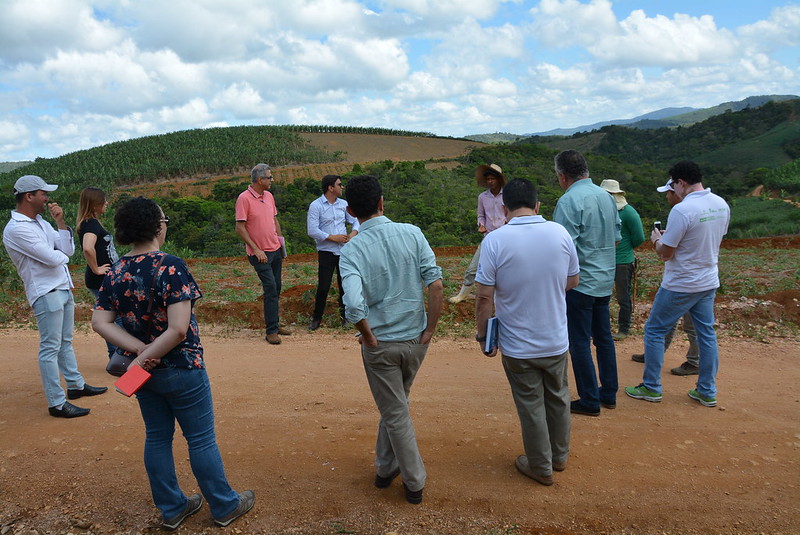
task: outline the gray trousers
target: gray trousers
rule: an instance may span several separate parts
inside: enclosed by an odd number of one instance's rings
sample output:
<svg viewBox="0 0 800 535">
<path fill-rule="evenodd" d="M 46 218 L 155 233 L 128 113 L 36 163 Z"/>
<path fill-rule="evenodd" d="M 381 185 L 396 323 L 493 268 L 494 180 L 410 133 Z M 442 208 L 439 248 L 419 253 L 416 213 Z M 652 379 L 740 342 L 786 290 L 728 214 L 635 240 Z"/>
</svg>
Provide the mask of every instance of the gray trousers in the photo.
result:
<svg viewBox="0 0 800 535">
<path fill-rule="evenodd" d="M 687 335 L 689 343 L 689 347 L 685 359 L 692 365 L 699 368 L 699 347 L 697 343 L 697 337 L 693 322 L 690 314 L 687 312 L 682 319 L 682 329 Z M 677 327 L 677 322 L 668 333 L 665 338 L 665 350 L 668 349 L 672 341 Z"/>
<path fill-rule="evenodd" d="M 566 462 L 569 454 L 570 432 L 571 427 L 570 402 L 567 375 L 568 352 L 550 357 L 526 359 L 519 359 L 503 356 L 502 360 L 519 416 L 525 453 L 532 471 L 541 476 L 552 475 L 552 462 Z"/>
<path fill-rule="evenodd" d="M 479 244 L 466 270 L 463 285 L 467 287 L 474 285 L 479 263 L 481 247 L 481 244 Z"/>
<path fill-rule="evenodd" d="M 375 349 L 362 344 L 362 357 L 368 382 L 374 399 L 381 416 L 378 428 L 375 465 L 377 475 L 386 477 L 399 468 L 405 485 L 412 491 L 421 490 L 426 484 L 426 471 L 419 450 L 409 408 L 409 393 L 415 377 L 425 357 L 429 345 L 420 345 L 417 339 L 399 342 L 380 342 Z"/>
</svg>

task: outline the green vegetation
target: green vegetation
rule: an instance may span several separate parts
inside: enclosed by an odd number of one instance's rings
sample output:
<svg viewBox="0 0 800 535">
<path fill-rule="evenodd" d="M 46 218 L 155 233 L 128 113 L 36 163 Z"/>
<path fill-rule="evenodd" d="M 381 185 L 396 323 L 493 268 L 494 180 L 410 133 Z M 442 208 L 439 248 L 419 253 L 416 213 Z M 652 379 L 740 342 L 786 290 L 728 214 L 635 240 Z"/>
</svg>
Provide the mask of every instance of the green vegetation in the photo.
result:
<svg viewBox="0 0 800 535">
<path fill-rule="evenodd" d="M 793 195 L 800 195 L 800 158 L 792 162 L 771 170 L 767 171 L 763 181 L 764 186 L 770 190 L 776 190 Z"/>
<path fill-rule="evenodd" d="M 769 102 L 760 107 L 747 108 L 740 111 L 728 111 L 691 126 L 645 130 L 621 126 L 608 126 L 589 133 L 579 133 L 569 137 L 528 138 L 520 143 L 543 143 L 554 150 L 573 149 L 586 153 L 594 153 L 634 164 L 657 166 L 665 171 L 675 162 L 685 159 L 693 159 L 702 165 L 707 184 L 727 198 L 743 195 L 758 184 L 750 172 L 757 168 L 778 166 L 800 156 L 800 98 L 778 102 Z"/>
<path fill-rule="evenodd" d="M 767 199 L 759 197 L 744 197 L 731 200 L 731 221 L 727 235 L 727 239 L 752 238 L 767 236 L 800 234 L 800 208 L 787 201 L 776 199 Z"/>
</svg>

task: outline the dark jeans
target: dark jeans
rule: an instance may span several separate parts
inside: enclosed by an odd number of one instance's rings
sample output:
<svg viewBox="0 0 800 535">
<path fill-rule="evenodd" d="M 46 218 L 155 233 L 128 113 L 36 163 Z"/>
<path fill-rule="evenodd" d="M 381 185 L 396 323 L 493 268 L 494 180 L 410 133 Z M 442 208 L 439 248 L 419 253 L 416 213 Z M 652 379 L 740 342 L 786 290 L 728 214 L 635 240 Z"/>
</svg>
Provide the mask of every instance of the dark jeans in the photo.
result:
<svg viewBox="0 0 800 535">
<path fill-rule="evenodd" d="M 576 386 L 580 399 L 580 404 L 587 410 L 596 411 L 600 409 L 600 403 L 615 404 L 618 387 L 618 380 L 615 348 L 611 333 L 609 308 L 610 296 L 600 297 L 589 296 L 573 289 L 568 291 L 566 296 L 569 340 L 569 346 Z M 597 368 L 596 372 L 592 356 L 591 345 L 593 341 L 596 350 Z"/>
<path fill-rule="evenodd" d="M 281 290 L 282 250 L 280 249 L 270 252 L 264 251 L 267 256 L 267 263 L 260 263 L 254 255 L 248 256 L 249 261 L 254 268 L 261 282 L 264 295 L 264 301 L 263 306 L 266 329 L 266 334 L 273 334 L 278 332 L 279 312 L 279 297 Z"/>
<path fill-rule="evenodd" d="M 344 319 L 344 306 L 342 296 L 342 284 L 341 275 L 339 269 L 339 255 L 326 251 L 318 251 L 318 283 L 315 300 L 315 305 L 313 313 L 313 319 L 318 321 L 322 319 L 326 306 L 328 296 L 332 282 L 332 278 L 334 271 L 336 271 L 338 288 L 338 305 L 341 318 Z"/>
<path fill-rule="evenodd" d="M 213 517 L 220 518 L 230 513 L 238 506 L 239 496 L 228 484 L 215 434 L 212 397 L 206 369 L 191 369 L 167 368 L 153 370 L 151 379 L 136 394 L 146 429 L 144 453 L 145 466 L 150 483 L 153 498 L 164 519 L 174 518 L 186 508 L 187 498 L 180 487 L 175 468 L 173 452 L 173 440 L 176 420 L 179 424 L 187 443 L 191 468 L 202 493 L 209 505 Z"/>
<path fill-rule="evenodd" d="M 635 272 L 636 262 L 628 264 L 616 264 L 615 283 L 616 300 L 619 306 L 618 323 L 618 332 L 627 334 L 630 328 L 632 313 L 632 285 Z"/>
</svg>

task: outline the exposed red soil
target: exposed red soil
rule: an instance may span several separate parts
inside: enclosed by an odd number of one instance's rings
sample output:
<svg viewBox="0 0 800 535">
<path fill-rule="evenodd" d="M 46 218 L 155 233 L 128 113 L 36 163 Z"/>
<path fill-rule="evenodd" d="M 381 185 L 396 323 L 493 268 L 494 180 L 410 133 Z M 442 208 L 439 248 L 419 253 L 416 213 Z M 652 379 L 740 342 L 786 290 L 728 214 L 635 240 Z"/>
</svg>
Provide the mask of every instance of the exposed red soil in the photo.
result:
<svg viewBox="0 0 800 535">
<path fill-rule="evenodd" d="M 555 474 L 555 486 L 543 487 L 515 472 L 513 460 L 522 450 L 518 420 L 499 359 L 485 359 L 469 339 L 435 338 L 412 392 L 411 409 L 429 476 L 422 505 L 406 504 L 399 481 L 383 491 L 373 487 L 373 450 L 378 417 L 366 383 L 354 336 L 324 328 L 312 334 L 300 328 L 280 346 L 266 345 L 259 331 L 217 332 L 201 325 L 215 401 L 218 438 L 229 479 L 236 490 L 255 489 L 258 498 L 254 510 L 225 530 L 233 533 L 312 534 L 657 534 L 795 534 L 800 523 L 800 437 L 797 424 L 800 374 L 798 340 L 773 339 L 763 343 L 722 336 L 718 408 L 704 408 L 685 396 L 695 380 L 664 373 L 664 402 L 655 405 L 619 396 L 617 409 L 597 417 L 573 417 L 571 451 L 567 471 Z M 48 417 L 36 363 L 36 330 L 0 330 L 5 373 L 0 374 L 0 399 L 5 410 L 0 418 L 0 525 L 4 534 L 158 533 L 158 514 L 152 505 L 142 460 L 143 428 L 136 402 L 113 392 L 75 402 L 92 409 L 90 416 L 69 421 Z M 105 347 L 95 334 L 80 328 L 75 341 L 82 372 L 91 385 L 111 385 L 113 379 L 104 372 Z M 642 367 L 628 358 L 641 349 L 641 337 L 630 337 L 617 345 L 621 387 L 641 381 Z M 178 478 L 187 494 L 199 491 L 190 472 L 184 439 L 178 434 L 175 443 Z M 206 505 L 180 528 L 180 533 L 223 533 L 213 525 Z M 681 338 L 668 353 L 666 367 L 679 365 L 687 344 Z"/>
</svg>

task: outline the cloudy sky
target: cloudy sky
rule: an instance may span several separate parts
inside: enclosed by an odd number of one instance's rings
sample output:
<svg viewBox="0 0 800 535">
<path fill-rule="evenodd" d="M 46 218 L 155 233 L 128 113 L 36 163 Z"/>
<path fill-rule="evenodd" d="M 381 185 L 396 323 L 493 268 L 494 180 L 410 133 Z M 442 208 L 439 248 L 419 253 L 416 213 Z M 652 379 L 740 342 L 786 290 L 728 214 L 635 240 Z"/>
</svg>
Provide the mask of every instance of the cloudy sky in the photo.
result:
<svg viewBox="0 0 800 535">
<path fill-rule="evenodd" d="M 634 116 L 661 108 L 676 106 L 705 107 L 758 94 L 800 94 L 800 2 L 786 0 L 107 0 L 0 0 L 0 162 L 55 156 L 119 140 L 186 129 L 231 125 L 318 124 L 390 127 L 453 136 L 492 132 L 528 133 Z"/>
</svg>

